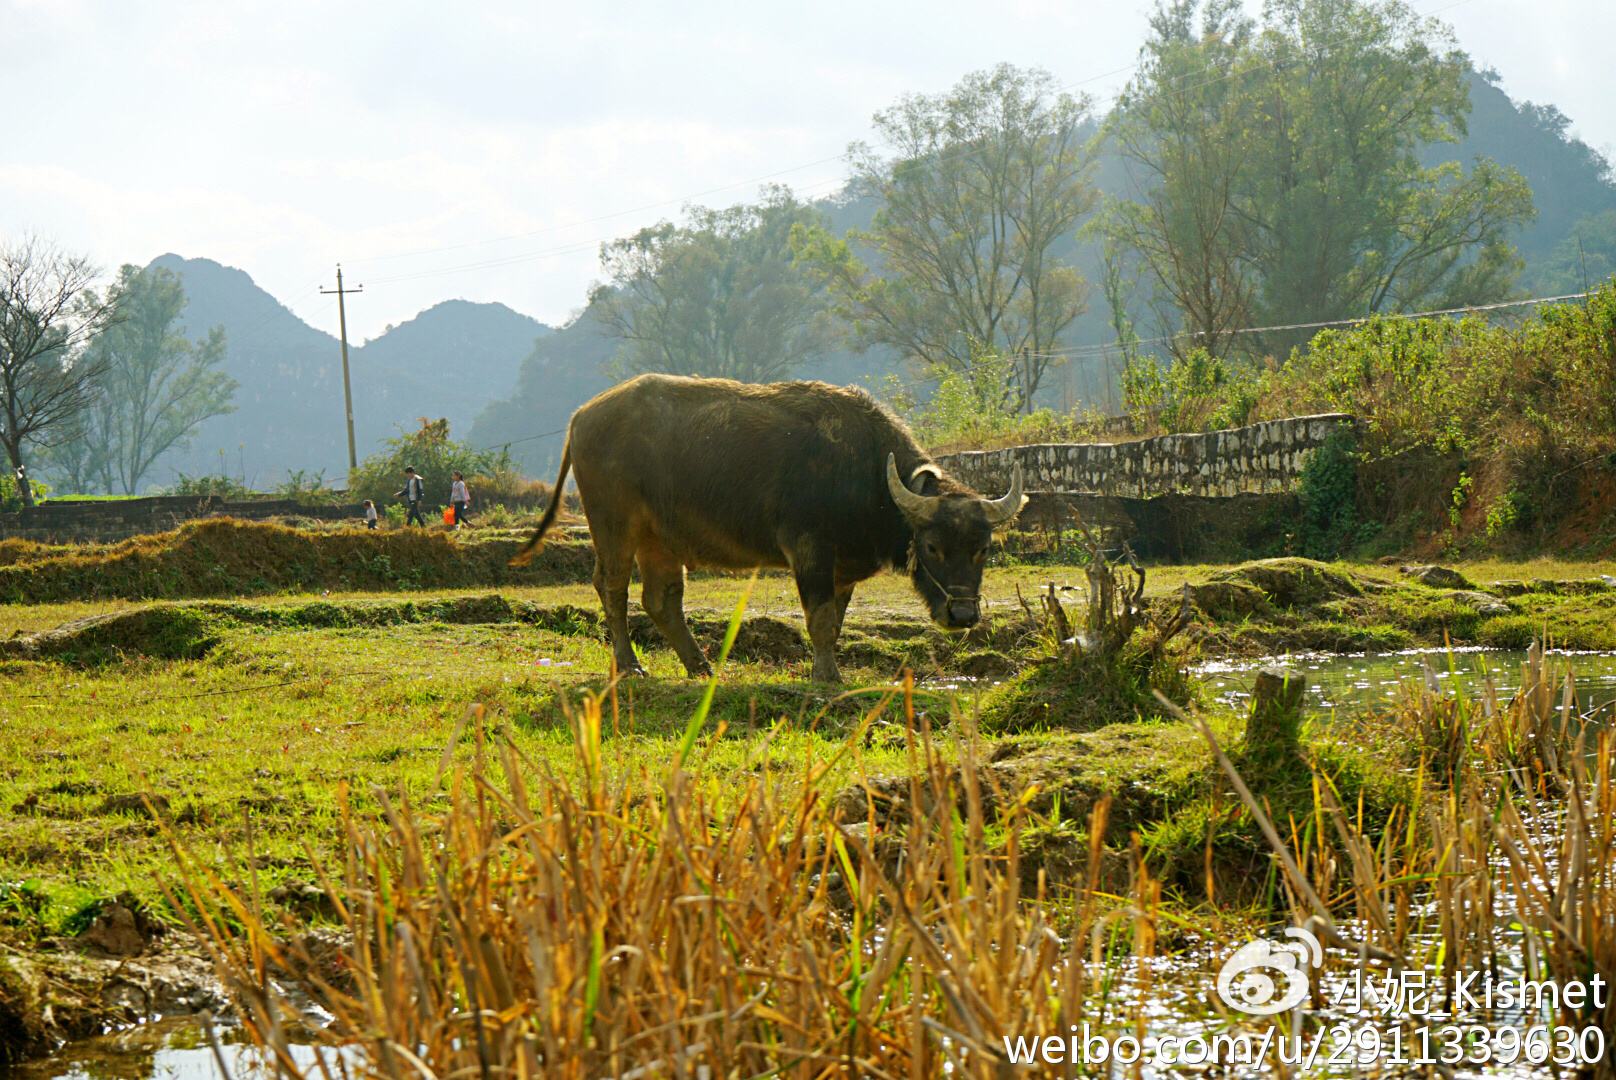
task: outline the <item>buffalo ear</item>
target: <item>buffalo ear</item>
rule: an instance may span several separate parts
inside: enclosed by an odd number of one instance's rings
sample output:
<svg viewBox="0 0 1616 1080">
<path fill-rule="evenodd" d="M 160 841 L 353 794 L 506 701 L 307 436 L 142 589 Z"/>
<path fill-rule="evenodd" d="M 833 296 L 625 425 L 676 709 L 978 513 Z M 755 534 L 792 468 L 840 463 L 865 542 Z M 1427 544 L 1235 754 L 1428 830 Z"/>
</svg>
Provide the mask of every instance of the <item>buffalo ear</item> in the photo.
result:
<svg viewBox="0 0 1616 1080">
<path fill-rule="evenodd" d="M 909 488 L 902 479 L 897 467 L 894 454 L 889 453 L 886 464 L 886 477 L 890 496 L 905 517 L 914 523 L 923 524 L 931 520 L 940 504 L 937 498 L 920 495 Z"/>
<path fill-rule="evenodd" d="M 911 475 L 907 486 L 912 490 L 924 496 L 933 497 L 939 495 L 940 487 L 941 470 L 935 464 L 927 463 L 916 468 Z"/>
</svg>

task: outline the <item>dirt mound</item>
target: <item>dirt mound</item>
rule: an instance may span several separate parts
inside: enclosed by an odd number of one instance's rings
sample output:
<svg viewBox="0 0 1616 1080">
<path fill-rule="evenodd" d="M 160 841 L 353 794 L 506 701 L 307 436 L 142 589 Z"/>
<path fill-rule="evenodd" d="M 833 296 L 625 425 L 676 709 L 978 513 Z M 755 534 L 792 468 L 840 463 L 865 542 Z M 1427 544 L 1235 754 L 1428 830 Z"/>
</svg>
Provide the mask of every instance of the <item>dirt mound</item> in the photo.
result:
<svg viewBox="0 0 1616 1080">
<path fill-rule="evenodd" d="M 1052 817 L 1086 826 L 1091 810 L 1102 798 L 1111 800 L 1104 841 L 1109 844 L 1126 843 L 1129 834 L 1165 817 L 1208 790 L 1216 769 L 1204 738 L 1186 724 L 1116 724 L 1089 733 L 1013 737 L 998 743 L 977 770 L 980 797 L 988 821 L 1018 806 L 1039 817 Z M 832 815 L 843 824 L 872 820 L 884 831 L 911 821 L 911 782 L 905 777 L 874 777 L 844 789 L 832 801 Z M 947 787 L 956 794 L 961 812 L 966 812 L 964 779 L 956 768 Z M 917 785 L 923 812 L 930 812 L 936 789 L 928 782 Z"/>
<path fill-rule="evenodd" d="M 1370 580 L 1337 570 L 1323 563 L 1301 558 L 1285 557 L 1248 562 L 1212 575 L 1208 584 L 1214 588 L 1257 589 L 1269 603 L 1282 608 L 1311 607 L 1327 601 L 1359 596 L 1374 585 Z M 1198 590 L 1192 586 L 1192 598 L 1200 605 Z"/>
<path fill-rule="evenodd" d="M 0 565 L 0 602 L 31 603 L 107 598 L 156 599 L 263 594 L 287 590 L 445 588 L 512 583 L 529 584 L 581 583 L 591 580 L 594 553 L 586 542 L 559 540 L 546 544 L 536 559 L 522 569 L 506 565 L 520 545 L 516 538 L 459 538 L 436 531 L 351 529 L 323 532 L 302 531 L 280 525 L 221 518 L 189 523 L 171 532 L 136 538 L 104 548 L 61 549 Z"/>
<path fill-rule="evenodd" d="M 1400 566 L 1400 573 L 1407 575 L 1419 583 L 1433 588 L 1448 589 L 1475 590 L 1476 586 L 1460 572 L 1451 568 L 1437 565 L 1411 564 Z"/>
<path fill-rule="evenodd" d="M 737 660 L 746 662 L 787 663 L 808 658 L 812 654 L 798 624 L 772 616 L 750 616 L 743 619 L 730 655 Z M 729 625 L 728 619 L 691 613 L 687 617 L 693 635 L 712 658 L 716 658 Z M 666 648 L 667 644 L 648 615 L 641 612 L 629 616 L 630 639 L 642 649 Z M 604 634 L 597 615 L 591 629 Z"/>
<path fill-rule="evenodd" d="M 85 666 L 115 663 L 131 657 L 173 660 L 200 659 L 220 641 L 215 623 L 203 612 L 177 605 L 160 605 L 98 615 L 65 623 L 53 629 L 0 642 L 0 657 L 27 659 L 50 659 Z"/>
<path fill-rule="evenodd" d="M 743 619 L 730 654 L 733 658 L 745 662 L 762 662 L 783 663 L 806 658 L 811 654 L 802 633 L 796 625 L 778 618 L 767 616 L 756 616 Z M 713 643 L 715 654 L 727 627 L 718 628 L 717 638 Z"/>
</svg>

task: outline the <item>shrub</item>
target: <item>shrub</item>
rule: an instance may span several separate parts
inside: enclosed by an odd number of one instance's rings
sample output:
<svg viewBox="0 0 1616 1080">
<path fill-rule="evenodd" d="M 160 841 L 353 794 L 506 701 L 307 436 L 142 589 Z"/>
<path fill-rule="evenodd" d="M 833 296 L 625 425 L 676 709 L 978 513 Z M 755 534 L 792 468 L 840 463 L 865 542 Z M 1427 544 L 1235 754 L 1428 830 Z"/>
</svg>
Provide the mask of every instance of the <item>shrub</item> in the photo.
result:
<svg viewBox="0 0 1616 1080">
<path fill-rule="evenodd" d="M 1163 368 L 1153 357 L 1136 357 L 1128 362 L 1123 374 L 1124 406 L 1139 425 L 1151 418 L 1166 433 L 1213 430 L 1249 424 L 1257 401 L 1258 376 L 1254 370 L 1214 356 L 1203 349 L 1196 349 L 1182 357 L 1175 358 Z"/>
<path fill-rule="evenodd" d="M 300 502 L 313 504 L 326 503 L 335 503 L 346 496 L 327 485 L 323 470 L 312 471 L 292 470 L 281 484 L 276 487 L 275 494 L 287 499 L 295 499 Z"/>
<path fill-rule="evenodd" d="M 193 496 L 215 496 L 229 500 L 242 500 L 252 497 L 255 493 L 243 483 L 225 475 L 203 476 L 191 476 L 182 473 L 177 476 L 175 483 L 164 489 L 163 494 Z"/>
<path fill-rule="evenodd" d="M 467 477 L 476 505 L 506 500 L 482 488 L 497 481 L 511 486 L 520 480 L 507 451 L 481 450 L 450 440 L 447 419 L 429 420 L 422 418 L 419 430 L 387 441 L 387 450 L 368 458 L 358 466 L 351 479 L 350 497 L 360 500 L 371 499 L 381 505 L 392 501 L 404 482 L 403 471 L 406 466 L 414 467 L 426 482 L 426 503 L 440 505 L 447 503 L 452 472 L 460 471 Z"/>
<path fill-rule="evenodd" d="M 22 502 L 14 474 L 9 467 L 0 467 L 0 512 L 16 512 L 22 508 Z M 52 489 L 49 485 L 30 473 L 29 481 L 36 504 L 46 501 Z"/>
<path fill-rule="evenodd" d="M 976 353 L 969 371 L 939 369 L 935 372 L 936 386 L 932 396 L 923 403 L 889 379 L 886 396 L 908 423 L 921 443 L 937 452 L 1043 442 L 1069 441 L 1079 436 L 1083 423 L 1079 417 L 1059 415 L 1046 408 L 1027 413 L 1017 412 L 1006 389 L 1015 381 L 1017 366 L 1015 358 L 984 350 Z"/>
<path fill-rule="evenodd" d="M 1314 559 L 1333 559 L 1360 539 L 1357 505 L 1357 478 L 1356 441 L 1350 433 L 1338 431 L 1328 437 L 1325 443 L 1309 456 L 1303 468 L 1298 490 L 1301 515 L 1299 538 L 1303 554 Z"/>
</svg>

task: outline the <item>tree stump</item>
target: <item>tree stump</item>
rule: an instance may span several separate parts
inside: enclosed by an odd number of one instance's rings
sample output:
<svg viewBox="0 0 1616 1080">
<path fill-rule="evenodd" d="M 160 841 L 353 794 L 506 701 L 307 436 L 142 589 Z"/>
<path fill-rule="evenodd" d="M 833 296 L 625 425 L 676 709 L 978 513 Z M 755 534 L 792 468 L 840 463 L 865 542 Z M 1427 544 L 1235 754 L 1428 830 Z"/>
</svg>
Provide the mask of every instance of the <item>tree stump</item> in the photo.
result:
<svg viewBox="0 0 1616 1080">
<path fill-rule="evenodd" d="M 1307 684 L 1305 676 L 1293 671 L 1268 666 L 1257 673 L 1245 738 L 1245 754 L 1266 757 L 1275 757 L 1298 752 L 1303 702 Z"/>
</svg>

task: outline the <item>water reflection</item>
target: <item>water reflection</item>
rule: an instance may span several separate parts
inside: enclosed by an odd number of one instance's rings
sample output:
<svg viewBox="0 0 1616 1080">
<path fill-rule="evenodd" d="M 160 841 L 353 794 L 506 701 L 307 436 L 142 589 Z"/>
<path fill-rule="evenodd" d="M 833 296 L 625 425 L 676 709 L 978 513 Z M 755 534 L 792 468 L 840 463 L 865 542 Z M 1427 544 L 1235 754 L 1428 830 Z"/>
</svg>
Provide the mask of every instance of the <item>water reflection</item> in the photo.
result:
<svg viewBox="0 0 1616 1080">
<path fill-rule="evenodd" d="M 65 1080 L 214 1080 L 224 1075 L 196 1018 L 177 1018 L 140 1025 L 124 1031 L 72 1044 L 52 1058 L 17 1066 L 8 1075 L 18 1080 Z M 231 1078 L 273 1075 L 273 1066 L 262 1052 L 241 1043 L 232 1031 L 221 1031 L 221 1053 Z M 310 1048 L 295 1046 L 291 1050 L 300 1065 L 313 1065 L 315 1052 Z"/>
<path fill-rule="evenodd" d="M 1211 688 L 1218 700 L 1240 711 L 1246 707 L 1255 671 L 1264 666 L 1280 665 L 1307 675 L 1307 704 L 1317 711 L 1364 712 L 1394 704 L 1404 683 L 1431 678 L 1442 692 L 1463 695 L 1479 692 L 1489 678 L 1505 700 L 1519 687 L 1525 651 L 1476 648 L 1472 647 L 1375 654 L 1329 654 L 1303 653 L 1257 660 L 1217 661 L 1198 666 L 1194 672 Z M 1551 652 L 1556 671 L 1568 664 L 1574 673 L 1580 711 L 1586 712 L 1616 702 L 1616 652 Z"/>
</svg>

